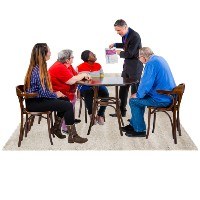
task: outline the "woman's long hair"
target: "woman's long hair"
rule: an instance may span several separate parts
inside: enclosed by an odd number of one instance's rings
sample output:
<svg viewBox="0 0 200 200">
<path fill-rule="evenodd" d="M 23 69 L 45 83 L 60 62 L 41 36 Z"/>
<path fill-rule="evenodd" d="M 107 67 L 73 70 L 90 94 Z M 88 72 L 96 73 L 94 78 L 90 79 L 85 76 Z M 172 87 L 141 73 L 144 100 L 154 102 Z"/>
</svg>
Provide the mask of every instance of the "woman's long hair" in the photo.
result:
<svg viewBox="0 0 200 200">
<path fill-rule="evenodd" d="M 40 81 L 42 85 L 43 88 L 46 88 L 53 92 L 51 83 L 47 70 L 46 58 L 45 58 L 48 52 L 48 47 L 46 43 L 37 43 L 33 48 L 32 50 L 30 62 L 29 67 L 27 71 L 24 83 L 24 89 L 30 89 L 30 84 L 31 76 L 33 68 L 37 66 L 39 67 L 39 71 Z"/>
</svg>

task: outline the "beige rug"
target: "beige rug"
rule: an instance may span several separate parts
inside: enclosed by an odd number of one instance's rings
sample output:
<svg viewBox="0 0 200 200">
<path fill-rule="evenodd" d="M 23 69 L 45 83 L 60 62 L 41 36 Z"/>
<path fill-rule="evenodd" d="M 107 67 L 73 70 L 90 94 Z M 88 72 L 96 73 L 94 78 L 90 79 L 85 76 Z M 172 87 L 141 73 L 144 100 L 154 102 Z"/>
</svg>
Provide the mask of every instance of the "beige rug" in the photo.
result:
<svg viewBox="0 0 200 200">
<path fill-rule="evenodd" d="M 109 107 L 106 110 L 106 121 L 104 126 L 97 125 L 93 126 L 91 132 L 89 136 L 87 134 L 89 123 L 86 124 L 84 120 L 84 109 L 82 109 L 81 120 L 83 121 L 76 126 L 79 134 L 84 137 L 88 138 L 88 142 L 84 144 L 71 144 L 67 143 L 67 139 L 58 139 L 57 137 L 53 138 L 54 145 L 51 145 L 48 136 L 47 125 L 46 120 L 42 119 L 41 124 L 37 124 L 37 118 L 31 130 L 28 134 L 28 137 L 23 140 L 20 148 L 18 148 L 17 143 L 18 145 L 19 126 L 18 126 L 13 134 L 4 147 L 3 150 L 197 150 L 197 148 L 189 136 L 186 132 L 182 126 L 182 136 L 177 136 L 177 140 L 178 144 L 174 144 L 172 137 L 170 121 L 164 113 L 158 113 L 157 118 L 155 133 L 150 133 L 149 139 L 143 138 L 130 138 L 125 136 L 121 136 L 118 127 L 117 119 L 109 116 L 109 114 L 114 112 L 113 108 Z M 128 110 L 128 115 L 124 120 L 125 125 L 128 125 L 127 119 L 130 118 L 130 110 Z M 76 104 L 76 117 L 79 107 L 79 101 Z M 113 90 L 109 89 L 110 94 L 113 95 Z M 147 116 L 145 113 L 145 119 Z"/>
</svg>

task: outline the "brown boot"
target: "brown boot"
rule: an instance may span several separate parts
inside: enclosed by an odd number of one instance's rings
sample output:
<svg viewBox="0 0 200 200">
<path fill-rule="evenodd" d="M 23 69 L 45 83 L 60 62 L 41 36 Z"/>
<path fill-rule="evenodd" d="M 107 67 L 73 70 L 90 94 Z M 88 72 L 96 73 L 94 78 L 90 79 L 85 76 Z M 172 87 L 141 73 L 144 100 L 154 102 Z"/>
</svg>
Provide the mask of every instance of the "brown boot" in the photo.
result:
<svg viewBox="0 0 200 200">
<path fill-rule="evenodd" d="M 54 135 L 56 135 L 58 138 L 63 139 L 67 137 L 65 135 L 62 135 L 61 130 L 61 128 L 62 118 L 61 118 L 57 116 L 56 115 L 54 126 L 52 127 L 52 131 Z"/>
<path fill-rule="evenodd" d="M 78 135 L 76 131 L 75 125 L 67 125 L 67 127 L 69 134 L 68 139 L 68 143 L 84 143 L 88 141 L 88 140 L 87 138 L 83 138 Z"/>
</svg>

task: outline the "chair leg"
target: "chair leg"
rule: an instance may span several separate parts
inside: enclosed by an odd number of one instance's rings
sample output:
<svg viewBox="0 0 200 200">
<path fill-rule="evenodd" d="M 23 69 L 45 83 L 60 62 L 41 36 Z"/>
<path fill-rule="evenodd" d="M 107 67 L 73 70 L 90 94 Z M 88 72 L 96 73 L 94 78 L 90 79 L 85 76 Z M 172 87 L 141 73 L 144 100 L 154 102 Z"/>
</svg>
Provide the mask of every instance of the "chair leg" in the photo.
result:
<svg viewBox="0 0 200 200">
<path fill-rule="evenodd" d="M 28 119 L 28 114 L 26 114 L 26 118 L 25 127 L 25 137 L 27 137 L 27 134 L 30 129 L 30 119 Z"/>
<path fill-rule="evenodd" d="M 53 117 L 51 112 L 50 117 L 51 123 L 51 127 L 53 127 Z"/>
<path fill-rule="evenodd" d="M 22 146 L 21 145 L 21 142 L 23 139 L 24 128 L 23 119 L 23 115 L 21 112 L 21 120 L 20 131 L 18 143 L 18 147 Z"/>
<path fill-rule="evenodd" d="M 28 131 L 27 134 L 31 129 L 31 128 L 33 125 L 35 117 L 34 115 L 31 115 L 28 121 L 29 121 L 28 126 Z"/>
<path fill-rule="evenodd" d="M 173 133 L 174 143 L 177 144 L 176 130 L 176 125 L 177 127 L 176 122 L 177 124 L 176 117 L 176 110 L 174 110 L 173 113 Z"/>
<path fill-rule="evenodd" d="M 82 107 L 82 98 L 80 98 L 80 104 L 78 117 L 80 118 Z"/>
<path fill-rule="evenodd" d="M 181 131 L 180 124 L 179 111 L 178 109 L 177 114 L 177 129 L 179 133 L 179 136 L 181 136 Z"/>
<path fill-rule="evenodd" d="M 50 117 L 51 125 L 50 129 L 52 130 L 53 124 L 53 117 L 51 112 Z M 51 132 L 54 138 L 55 138 L 55 136 L 53 132 Z"/>
<path fill-rule="evenodd" d="M 149 135 L 150 130 L 150 126 L 151 114 L 151 109 L 149 107 L 148 112 L 148 125 L 146 138 L 147 140 Z"/>
<path fill-rule="evenodd" d="M 123 122 L 120 109 L 119 106 L 117 110 L 116 108 L 116 113 L 118 121 L 120 133 L 121 136 L 123 136 L 122 130 L 121 127 L 121 122 Z M 124 127 L 124 124 L 123 125 Z"/>
<path fill-rule="evenodd" d="M 25 120 L 24 127 L 25 137 L 27 137 L 28 129 L 28 123 L 30 122 L 26 121 Z"/>
<path fill-rule="evenodd" d="M 47 114 L 47 121 L 48 127 L 49 137 L 51 145 L 53 145 L 52 136 L 51 138 L 51 133 L 50 122 L 51 124 L 50 120 L 50 116 L 51 115 Z"/>
<path fill-rule="evenodd" d="M 122 126 L 124 126 L 124 122 L 121 114 L 121 111 L 119 111 L 120 113 L 120 118 Z"/>
<path fill-rule="evenodd" d="M 32 127 L 34 122 L 35 116 L 32 116 L 31 120 L 31 124 L 30 124 Z"/>
<path fill-rule="evenodd" d="M 154 133 L 156 120 L 156 112 L 154 112 L 153 125 L 152 133 Z"/>
<path fill-rule="evenodd" d="M 80 104 L 78 117 L 80 118 L 81 113 L 82 109 L 83 102 L 84 100 L 81 98 L 80 99 Z M 85 123 L 87 123 L 87 111 L 86 107 L 85 102 L 84 102 L 85 110 Z"/>
<path fill-rule="evenodd" d="M 39 116 L 38 119 L 38 124 L 40 124 L 42 117 L 43 116 Z"/>
<path fill-rule="evenodd" d="M 87 123 L 87 112 L 86 103 L 85 106 L 85 123 Z"/>
</svg>

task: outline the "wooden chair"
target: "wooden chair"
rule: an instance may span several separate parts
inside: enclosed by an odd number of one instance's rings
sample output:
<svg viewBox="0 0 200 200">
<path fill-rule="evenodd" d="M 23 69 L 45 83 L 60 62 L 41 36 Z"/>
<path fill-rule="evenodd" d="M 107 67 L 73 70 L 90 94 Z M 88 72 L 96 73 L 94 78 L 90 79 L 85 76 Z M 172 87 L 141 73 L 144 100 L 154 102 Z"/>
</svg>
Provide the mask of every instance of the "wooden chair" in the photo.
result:
<svg viewBox="0 0 200 200">
<path fill-rule="evenodd" d="M 79 112 L 78 117 L 80 118 L 82 107 L 84 101 L 84 105 L 85 117 L 85 123 L 87 123 L 87 110 L 84 97 L 80 94 L 80 90 L 77 90 L 77 97 L 80 101 Z M 103 117 L 105 122 L 105 115 Z M 100 99 L 102 99 L 101 97 Z"/>
<path fill-rule="evenodd" d="M 29 112 L 26 108 L 25 103 L 25 99 L 37 97 L 37 93 L 26 93 L 24 90 L 24 85 L 18 85 L 16 88 L 16 93 L 18 97 L 20 105 L 21 113 L 21 119 L 20 132 L 19 136 L 18 147 L 22 146 L 21 145 L 21 141 L 23 140 L 24 133 L 25 131 L 25 137 L 27 137 L 27 134 L 30 130 L 35 118 L 35 116 L 39 116 L 39 117 L 47 119 L 48 129 L 49 137 L 51 145 L 53 145 L 53 143 L 51 135 L 51 128 L 53 125 L 52 115 L 52 111 L 40 112 Z M 42 116 L 44 115 L 48 116 L 46 117 Z M 24 119 L 24 114 L 25 116 L 25 122 Z M 54 134 L 53 137 L 55 137 Z M 39 124 L 39 121 L 38 122 Z"/>
<path fill-rule="evenodd" d="M 179 136 L 181 136 L 180 120 L 179 116 L 181 100 L 182 100 L 182 96 L 184 92 L 185 88 L 185 84 L 183 83 L 177 86 L 172 90 L 171 91 L 163 90 L 158 90 L 156 91 L 160 94 L 168 95 L 172 100 L 172 102 L 170 106 L 168 107 L 155 107 L 149 106 L 148 109 L 148 125 L 146 139 L 148 139 L 150 128 L 150 124 L 151 114 L 154 114 L 153 125 L 152 133 L 154 133 L 155 127 L 156 117 L 156 113 L 158 112 L 162 112 L 166 113 L 170 120 L 172 128 L 172 136 L 174 140 L 174 143 L 177 144 L 177 140 L 176 131 L 180 132 L 179 133 Z M 168 112 L 172 112 L 172 118 L 170 115 Z"/>
</svg>

